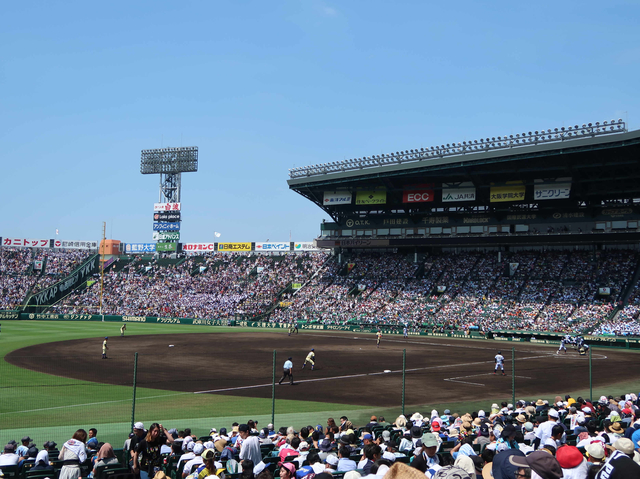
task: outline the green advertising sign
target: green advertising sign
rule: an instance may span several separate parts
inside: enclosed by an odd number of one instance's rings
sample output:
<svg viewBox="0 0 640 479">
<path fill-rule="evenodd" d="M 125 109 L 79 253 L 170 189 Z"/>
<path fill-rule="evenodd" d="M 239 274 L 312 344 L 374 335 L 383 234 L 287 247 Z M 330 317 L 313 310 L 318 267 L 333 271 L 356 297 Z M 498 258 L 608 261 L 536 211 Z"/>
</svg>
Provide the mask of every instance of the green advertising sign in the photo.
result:
<svg viewBox="0 0 640 479">
<path fill-rule="evenodd" d="M 302 284 L 300 283 L 292 283 L 292 289 L 297 290 L 301 288 L 302 286 Z"/>
<path fill-rule="evenodd" d="M 177 243 L 175 242 L 167 242 L 165 243 L 158 243 L 156 246 L 156 251 L 159 252 L 175 252 L 177 249 Z"/>
</svg>

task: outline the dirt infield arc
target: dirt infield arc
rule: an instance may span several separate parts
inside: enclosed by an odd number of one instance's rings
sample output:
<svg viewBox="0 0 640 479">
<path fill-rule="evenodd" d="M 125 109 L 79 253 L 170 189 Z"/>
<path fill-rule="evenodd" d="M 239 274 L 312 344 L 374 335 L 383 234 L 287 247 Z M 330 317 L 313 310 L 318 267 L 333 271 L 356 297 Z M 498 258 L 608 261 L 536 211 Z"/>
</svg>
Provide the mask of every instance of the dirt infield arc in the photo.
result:
<svg viewBox="0 0 640 479">
<path fill-rule="evenodd" d="M 134 352 L 138 352 L 138 386 L 166 390 L 270 398 L 271 392 L 273 349 L 277 350 L 276 381 L 281 377 L 283 363 L 289 356 L 293 357 L 295 386 L 277 385 L 276 397 L 284 399 L 312 400 L 348 404 L 386 407 L 401 403 L 402 367 L 402 350 L 406 348 L 406 401 L 407 405 L 501 397 L 506 400 L 511 397 L 511 346 L 516 348 L 516 384 L 517 398 L 562 394 L 569 391 L 588 388 L 588 360 L 570 349 L 568 355 L 555 355 L 556 347 L 519 343 L 443 339 L 430 337 L 385 337 L 378 349 L 372 335 L 354 333 L 302 332 L 290 337 L 284 332 L 252 332 L 248 333 L 216 333 L 114 337 L 109 339 L 109 360 L 101 359 L 102 338 L 47 343 L 13 351 L 4 359 L 17 366 L 58 376 L 119 385 L 132 385 Z M 636 354 L 615 350 L 594 350 L 593 355 L 593 387 L 600 387 L 629 379 L 629 371 L 635 371 Z M 493 375 L 493 358 L 500 348 L 506 358 L 507 376 Z M 316 367 L 314 371 L 300 368 L 310 348 L 316 349 Z"/>
</svg>

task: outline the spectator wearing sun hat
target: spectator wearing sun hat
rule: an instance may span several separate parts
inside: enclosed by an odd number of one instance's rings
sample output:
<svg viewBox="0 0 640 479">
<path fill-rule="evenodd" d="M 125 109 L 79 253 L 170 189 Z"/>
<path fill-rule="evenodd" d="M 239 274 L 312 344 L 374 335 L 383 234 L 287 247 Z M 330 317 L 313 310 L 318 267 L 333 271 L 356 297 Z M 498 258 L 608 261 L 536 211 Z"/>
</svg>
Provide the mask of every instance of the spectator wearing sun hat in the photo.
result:
<svg viewBox="0 0 640 479">
<path fill-rule="evenodd" d="M 633 461 L 634 447 L 632 441 L 626 438 L 620 438 L 613 445 L 615 450 L 606 460 L 597 474 L 594 479 L 624 479 L 640 477 L 640 466 Z"/>
<path fill-rule="evenodd" d="M 543 450 L 532 452 L 527 456 L 513 456 L 509 457 L 509 462 L 517 467 L 517 471 L 519 472 L 523 469 L 529 469 L 543 479 L 558 479 L 563 478 L 563 471 L 557 459 L 550 453 Z"/>
<path fill-rule="evenodd" d="M 592 470 L 592 468 L 596 468 L 594 474 L 601 468 L 605 457 L 605 446 L 603 442 L 599 441 L 593 441 L 585 447 L 585 452 L 587 456 L 588 466 L 589 470 Z"/>
</svg>

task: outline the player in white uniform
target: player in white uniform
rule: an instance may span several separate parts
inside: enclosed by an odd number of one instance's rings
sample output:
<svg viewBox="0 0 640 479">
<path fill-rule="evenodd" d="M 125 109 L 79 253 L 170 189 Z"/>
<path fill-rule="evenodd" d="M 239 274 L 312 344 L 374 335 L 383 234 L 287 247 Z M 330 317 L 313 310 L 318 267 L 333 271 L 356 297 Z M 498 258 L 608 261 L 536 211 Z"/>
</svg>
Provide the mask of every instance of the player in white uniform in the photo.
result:
<svg viewBox="0 0 640 479">
<path fill-rule="evenodd" d="M 406 325 L 405 325 L 403 329 L 403 335 L 406 340 L 408 337 L 408 329 Z"/>
<path fill-rule="evenodd" d="M 310 352 L 308 354 L 303 364 L 302 369 L 304 369 L 307 363 L 311 363 L 311 370 L 314 370 L 315 363 L 314 358 L 315 360 L 315 355 L 314 348 L 312 348 Z"/>
<path fill-rule="evenodd" d="M 506 375 L 504 371 L 504 362 L 505 358 L 504 357 L 501 353 L 501 351 L 498 351 L 498 353 L 495 357 L 495 364 L 494 375 L 496 374 L 499 368 L 501 369 L 502 373 L 502 375 Z"/>
<path fill-rule="evenodd" d="M 558 350 L 557 350 L 556 354 L 559 354 L 560 352 L 560 351 L 564 350 L 565 354 L 567 353 L 566 345 L 568 341 L 567 342 L 566 335 L 565 337 L 561 339 L 560 345 Z"/>
<path fill-rule="evenodd" d="M 377 347 L 378 349 L 381 341 L 382 335 L 382 333 L 379 329 L 376 335 L 376 341 Z"/>
</svg>

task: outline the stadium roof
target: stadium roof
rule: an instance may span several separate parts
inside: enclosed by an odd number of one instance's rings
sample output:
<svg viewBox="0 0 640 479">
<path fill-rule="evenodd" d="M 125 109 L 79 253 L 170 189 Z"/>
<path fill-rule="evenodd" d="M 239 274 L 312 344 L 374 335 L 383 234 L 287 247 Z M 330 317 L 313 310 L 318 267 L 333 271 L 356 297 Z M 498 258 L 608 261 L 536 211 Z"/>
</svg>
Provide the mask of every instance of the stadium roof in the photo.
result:
<svg viewBox="0 0 640 479">
<path fill-rule="evenodd" d="M 610 199 L 640 197 L 640 130 L 628 132 L 622 119 L 606 124 L 589 124 L 582 127 L 541 132 L 475 141 L 430 148 L 423 151 L 411 150 L 373 157 L 291 170 L 288 184 L 290 188 L 314 202 L 335 218 L 348 211 L 407 209 L 402 200 L 402 190 L 410 185 L 429 184 L 435 190 L 442 189 L 443 184 L 470 182 L 479 190 L 476 204 L 488 204 L 487 198 L 490 185 L 502 182 L 519 181 L 529 186 L 539 179 L 570 178 L 572 185 L 571 200 L 586 202 Z M 332 207 L 323 203 L 324 191 L 358 191 L 378 188 L 387 190 L 387 200 L 384 206 L 341 205 Z M 412 207 L 428 208 L 439 206 L 437 202 Z"/>
</svg>

